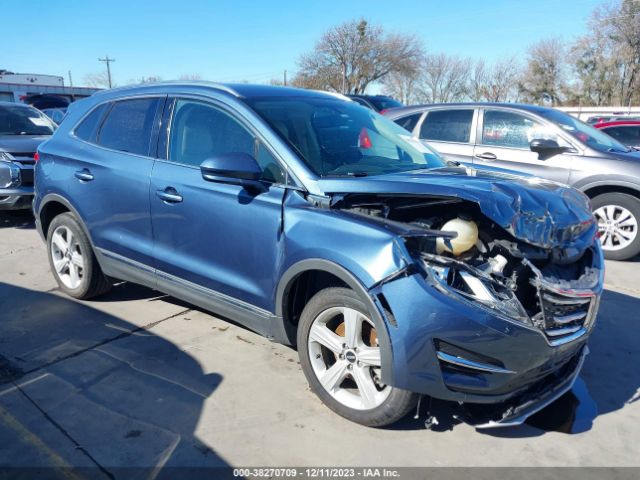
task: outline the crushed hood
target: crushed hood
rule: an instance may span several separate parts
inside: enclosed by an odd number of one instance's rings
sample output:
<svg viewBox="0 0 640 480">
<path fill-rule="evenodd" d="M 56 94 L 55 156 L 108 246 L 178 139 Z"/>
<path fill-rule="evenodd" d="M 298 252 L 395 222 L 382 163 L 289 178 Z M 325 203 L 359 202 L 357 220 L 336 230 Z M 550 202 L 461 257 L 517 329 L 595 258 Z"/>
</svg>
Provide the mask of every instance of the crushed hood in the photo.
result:
<svg viewBox="0 0 640 480">
<path fill-rule="evenodd" d="M 523 177 L 501 172 L 460 167 L 353 178 L 326 178 L 319 180 L 319 186 L 326 195 L 345 194 L 374 194 L 403 196 L 408 195 L 456 198 L 477 203 L 484 215 L 520 240 L 542 248 L 569 248 L 582 251 L 591 245 L 597 232 L 597 224 L 590 210 L 587 196 L 568 186 L 534 177 Z"/>
</svg>

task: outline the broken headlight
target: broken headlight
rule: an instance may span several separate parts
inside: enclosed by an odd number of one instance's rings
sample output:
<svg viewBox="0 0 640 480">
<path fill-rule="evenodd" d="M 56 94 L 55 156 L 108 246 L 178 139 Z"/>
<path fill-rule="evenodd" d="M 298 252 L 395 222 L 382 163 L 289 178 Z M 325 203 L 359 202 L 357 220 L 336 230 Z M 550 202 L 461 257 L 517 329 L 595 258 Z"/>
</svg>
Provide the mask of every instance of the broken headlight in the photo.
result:
<svg viewBox="0 0 640 480">
<path fill-rule="evenodd" d="M 427 278 L 434 286 L 444 293 L 457 299 L 484 309 L 489 313 L 530 325 L 531 321 L 526 311 L 511 289 L 498 282 L 485 272 L 452 258 L 422 253 L 421 257 Z"/>
</svg>

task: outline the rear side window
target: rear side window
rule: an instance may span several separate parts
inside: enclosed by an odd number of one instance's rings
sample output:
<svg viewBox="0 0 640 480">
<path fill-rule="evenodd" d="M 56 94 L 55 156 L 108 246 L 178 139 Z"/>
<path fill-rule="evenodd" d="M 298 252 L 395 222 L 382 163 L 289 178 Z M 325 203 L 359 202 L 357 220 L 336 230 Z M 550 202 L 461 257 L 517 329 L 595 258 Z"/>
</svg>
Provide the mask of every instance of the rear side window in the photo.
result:
<svg viewBox="0 0 640 480">
<path fill-rule="evenodd" d="M 101 104 L 85 117 L 75 129 L 74 134 L 81 139 L 90 142 L 95 142 L 96 134 L 99 127 L 105 111 L 107 107 L 107 104 Z"/>
<path fill-rule="evenodd" d="M 419 120 L 422 113 L 418 113 L 400 118 L 394 120 L 394 122 L 403 128 L 411 132 L 412 132 Z"/>
<path fill-rule="evenodd" d="M 159 100 L 158 98 L 137 99 L 118 101 L 114 103 L 101 127 L 97 143 L 103 147 L 134 154 L 143 155 L 148 155 L 153 123 Z"/>
<path fill-rule="evenodd" d="M 420 129 L 420 138 L 426 140 L 468 143 L 470 140 L 471 127 L 474 113 L 473 109 L 460 109 L 458 110 L 435 110 L 428 113 Z"/>
</svg>

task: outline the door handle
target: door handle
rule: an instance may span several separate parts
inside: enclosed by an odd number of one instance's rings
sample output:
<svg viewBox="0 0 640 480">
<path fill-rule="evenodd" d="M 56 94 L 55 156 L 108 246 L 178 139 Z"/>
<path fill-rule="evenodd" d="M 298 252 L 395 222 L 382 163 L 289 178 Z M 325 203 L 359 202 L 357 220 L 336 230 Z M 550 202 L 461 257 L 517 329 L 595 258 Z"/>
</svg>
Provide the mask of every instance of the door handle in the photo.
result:
<svg viewBox="0 0 640 480">
<path fill-rule="evenodd" d="M 496 160 L 497 158 L 498 157 L 494 154 L 489 152 L 485 152 L 483 153 L 475 154 L 475 157 L 489 161 Z"/>
<path fill-rule="evenodd" d="M 183 201 L 183 197 L 172 187 L 168 187 L 163 190 L 157 190 L 156 195 L 162 200 L 167 203 L 179 203 Z"/>
<path fill-rule="evenodd" d="M 88 169 L 85 168 L 83 169 L 75 172 L 75 177 L 80 180 L 86 182 L 93 181 L 94 177 Z"/>
</svg>

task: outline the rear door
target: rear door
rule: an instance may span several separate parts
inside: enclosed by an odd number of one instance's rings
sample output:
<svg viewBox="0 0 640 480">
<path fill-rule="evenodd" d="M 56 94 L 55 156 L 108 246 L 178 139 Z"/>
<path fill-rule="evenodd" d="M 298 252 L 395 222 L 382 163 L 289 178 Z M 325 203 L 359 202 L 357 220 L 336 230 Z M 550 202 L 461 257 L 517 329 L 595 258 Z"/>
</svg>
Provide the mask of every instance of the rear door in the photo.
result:
<svg viewBox="0 0 640 480">
<path fill-rule="evenodd" d="M 68 153 L 68 160 L 63 164 L 67 181 L 68 195 L 84 221 L 99 252 L 112 258 L 140 263 L 149 266 L 153 266 L 149 194 L 150 177 L 153 166 L 152 138 L 164 104 L 164 97 L 155 96 L 113 101 L 100 105 L 87 115 L 74 130 L 74 134 L 80 141 L 74 143 L 79 147 Z"/>
<path fill-rule="evenodd" d="M 437 150 L 445 159 L 465 163 L 472 163 L 473 159 L 476 110 L 472 108 L 454 108 L 450 109 L 435 109 L 427 112 L 418 129 L 417 133 L 421 141 L 425 142 Z"/>
<path fill-rule="evenodd" d="M 474 148 L 473 164 L 502 168 L 530 174 L 564 183 L 568 182 L 573 157 L 572 153 L 559 154 L 544 160 L 539 159 L 538 154 L 530 150 L 530 142 L 534 139 L 551 139 L 557 141 L 559 145 L 571 147 L 555 130 L 534 117 L 523 113 L 506 110 L 489 108 L 482 111 L 478 127 L 477 143 Z"/>
</svg>

